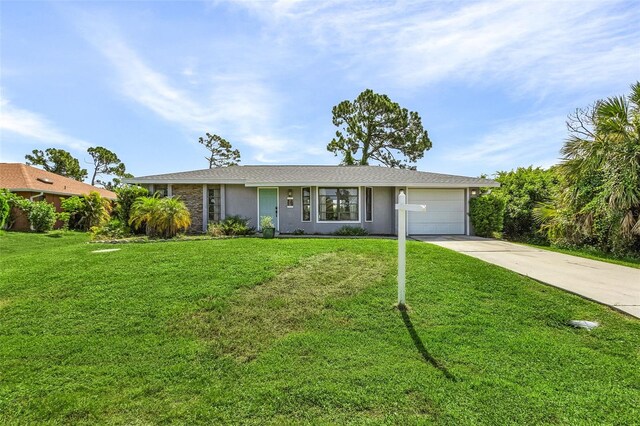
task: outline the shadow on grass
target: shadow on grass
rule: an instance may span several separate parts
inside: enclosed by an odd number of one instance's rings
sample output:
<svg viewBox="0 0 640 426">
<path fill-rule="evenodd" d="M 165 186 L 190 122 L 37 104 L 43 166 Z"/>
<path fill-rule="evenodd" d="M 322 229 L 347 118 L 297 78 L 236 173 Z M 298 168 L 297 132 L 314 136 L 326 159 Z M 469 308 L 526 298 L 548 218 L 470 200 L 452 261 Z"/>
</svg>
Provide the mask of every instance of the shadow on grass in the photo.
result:
<svg viewBox="0 0 640 426">
<path fill-rule="evenodd" d="M 404 323 L 418 351 L 425 361 L 442 372 L 446 378 L 453 381 L 457 381 L 456 377 L 443 365 L 429 353 L 416 331 L 406 310 L 401 310 L 400 312 Z"/>
</svg>

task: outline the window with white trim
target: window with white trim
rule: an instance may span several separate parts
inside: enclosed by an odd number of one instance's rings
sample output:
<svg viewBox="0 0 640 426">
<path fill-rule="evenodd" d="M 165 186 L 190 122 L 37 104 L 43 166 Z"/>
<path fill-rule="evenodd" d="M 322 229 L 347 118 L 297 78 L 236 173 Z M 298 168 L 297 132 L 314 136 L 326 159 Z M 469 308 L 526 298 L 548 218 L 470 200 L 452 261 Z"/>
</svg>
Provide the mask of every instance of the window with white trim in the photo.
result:
<svg viewBox="0 0 640 426">
<path fill-rule="evenodd" d="M 219 186 L 208 186 L 208 222 L 212 223 L 216 223 L 220 221 L 221 209 L 221 194 Z"/>
<path fill-rule="evenodd" d="M 373 206 L 373 188 L 371 187 L 366 187 L 365 190 L 365 221 L 368 222 L 372 222 Z"/>
<path fill-rule="evenodd" d="M 358 188 L 318 188 L 318 221 L 359 221 L 359 193 Z"/>
<path fill-rule="evenodd" d="M 159 198 L 163 198 L 168 196 L 168 185 L 166 184 L 155 184 L 154 187 L 154 195 L 156 195 L 156 193 Z"/>
<path fill-rule="evenodd" d="M 302 200 L 301 204 L 302 206 L 302 222 L 311 222 L 311 187 L 304 187 L 301 194 Z"/>
</svg>

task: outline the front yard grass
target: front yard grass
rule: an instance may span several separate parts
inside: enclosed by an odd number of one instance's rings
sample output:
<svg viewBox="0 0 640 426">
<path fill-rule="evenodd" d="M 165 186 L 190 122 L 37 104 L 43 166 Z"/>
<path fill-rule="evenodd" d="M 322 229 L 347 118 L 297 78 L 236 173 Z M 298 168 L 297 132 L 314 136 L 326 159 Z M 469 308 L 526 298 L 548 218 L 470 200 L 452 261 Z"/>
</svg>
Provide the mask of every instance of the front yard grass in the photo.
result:
<svg viewBox="0 0 640 426">
<path fill-rule="evenodd" d="M 58 423 L 93 424 L 345 423 L 430 424 L 635 424 L 640 416 L 640 322 L 610 309 L 467 256 L 424 243 L 408 242 L 408 313 L 404 315 L 392 307 L 396 297 L 395 270 L 396 241 L 391 240 L 275 239 L 236 239 L 124 245 L 87 244 L 87 235 L 68 233 L 57 239 L 44 235 L 6 233 L 0 236 L 0 424 Z M 565 326 L 570 319 L 598 320 L 602 325 L 590 332 Z M 119 251 L 91 253 L 108 247 Z"/>
<path fill-rule="evenodd" d="M 586 249 L 581 249 L 575 248 L 573 249 L 527 243 L 522 243 L 524 244 L 533 247 L 556 252 L 606 262 L 640 269 L 640 258 L 634 257 L 621 257 L 599 251 Z"/>
</svg>

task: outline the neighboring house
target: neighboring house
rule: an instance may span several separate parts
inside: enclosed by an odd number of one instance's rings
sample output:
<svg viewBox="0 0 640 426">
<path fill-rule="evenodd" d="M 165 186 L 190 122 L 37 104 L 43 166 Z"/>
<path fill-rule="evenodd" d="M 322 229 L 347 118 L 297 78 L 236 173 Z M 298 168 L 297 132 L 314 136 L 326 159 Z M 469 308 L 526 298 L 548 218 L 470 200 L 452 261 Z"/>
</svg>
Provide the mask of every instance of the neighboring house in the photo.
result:
<svg viewBox="0 0 640 426">
<path fill-rule="evenodd" d="M 25 198 L 35 201 L 44 200 L 55 205 L 56 211 L 61 212 L 61 198 L 87 194 L 96 190 L 101 196 L 112 200 L 116 200 L 116 193 L 100 188 L 40 169 L 20 163 L 0 163 L 0 188 L 4 188 Z M 16 230 L 29 230 L 30 226 L 26 217 L 20 210 L 16 209 L 11 213 L 15 220 L 11 229 Z"/>
<path fill-rule="evenodd" d="M 184 201 L 191 213 L 191 232 L 204 232 L 208 223 L 219 221 L 231 215 L 248 216 L 251 225 L 259 228 L 259 217 L 271 216 L 278 231 L 289 234 L 300 228 L 307 234 L 319 233 L 324 234 L 331 233 L 345 225 L 362 227 L 372 234 L 396 235 L 397 226 L 396 202 L 400 190 L 405 190 L 408 196 L 408 203 L 427 204 L 427 213 L 410 212 L 408 218 L 408 234 L 471 234 L 468 212 L 469 198 L 479 194 L 479 187 L 498 187 L 498 183 L 492 180 L 375 166 L 230 166 L 225 167 L 124 179 L 126 183 L 143 185 L 152 192 L 159 192 L 163 195 L 178 197 Z"/>
</svg>

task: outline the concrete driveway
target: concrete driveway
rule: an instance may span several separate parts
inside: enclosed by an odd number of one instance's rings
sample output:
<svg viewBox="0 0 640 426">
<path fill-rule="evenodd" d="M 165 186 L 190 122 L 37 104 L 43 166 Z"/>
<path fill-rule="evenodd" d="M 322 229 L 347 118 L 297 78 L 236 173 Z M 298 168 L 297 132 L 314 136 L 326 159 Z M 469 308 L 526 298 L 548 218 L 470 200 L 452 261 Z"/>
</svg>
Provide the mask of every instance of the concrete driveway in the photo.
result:
<svg viewBox="0 0 640 426">
<path fill-rule="evenodd" d="M 476 237 L 454 236 L 421 236 L 413 239 L 438 245 L 486 261 L 584 297 L 611 306 L 640 319 L 640 269 L 617 265 L 549 251 L 497 240 Z"/>
</svg>

